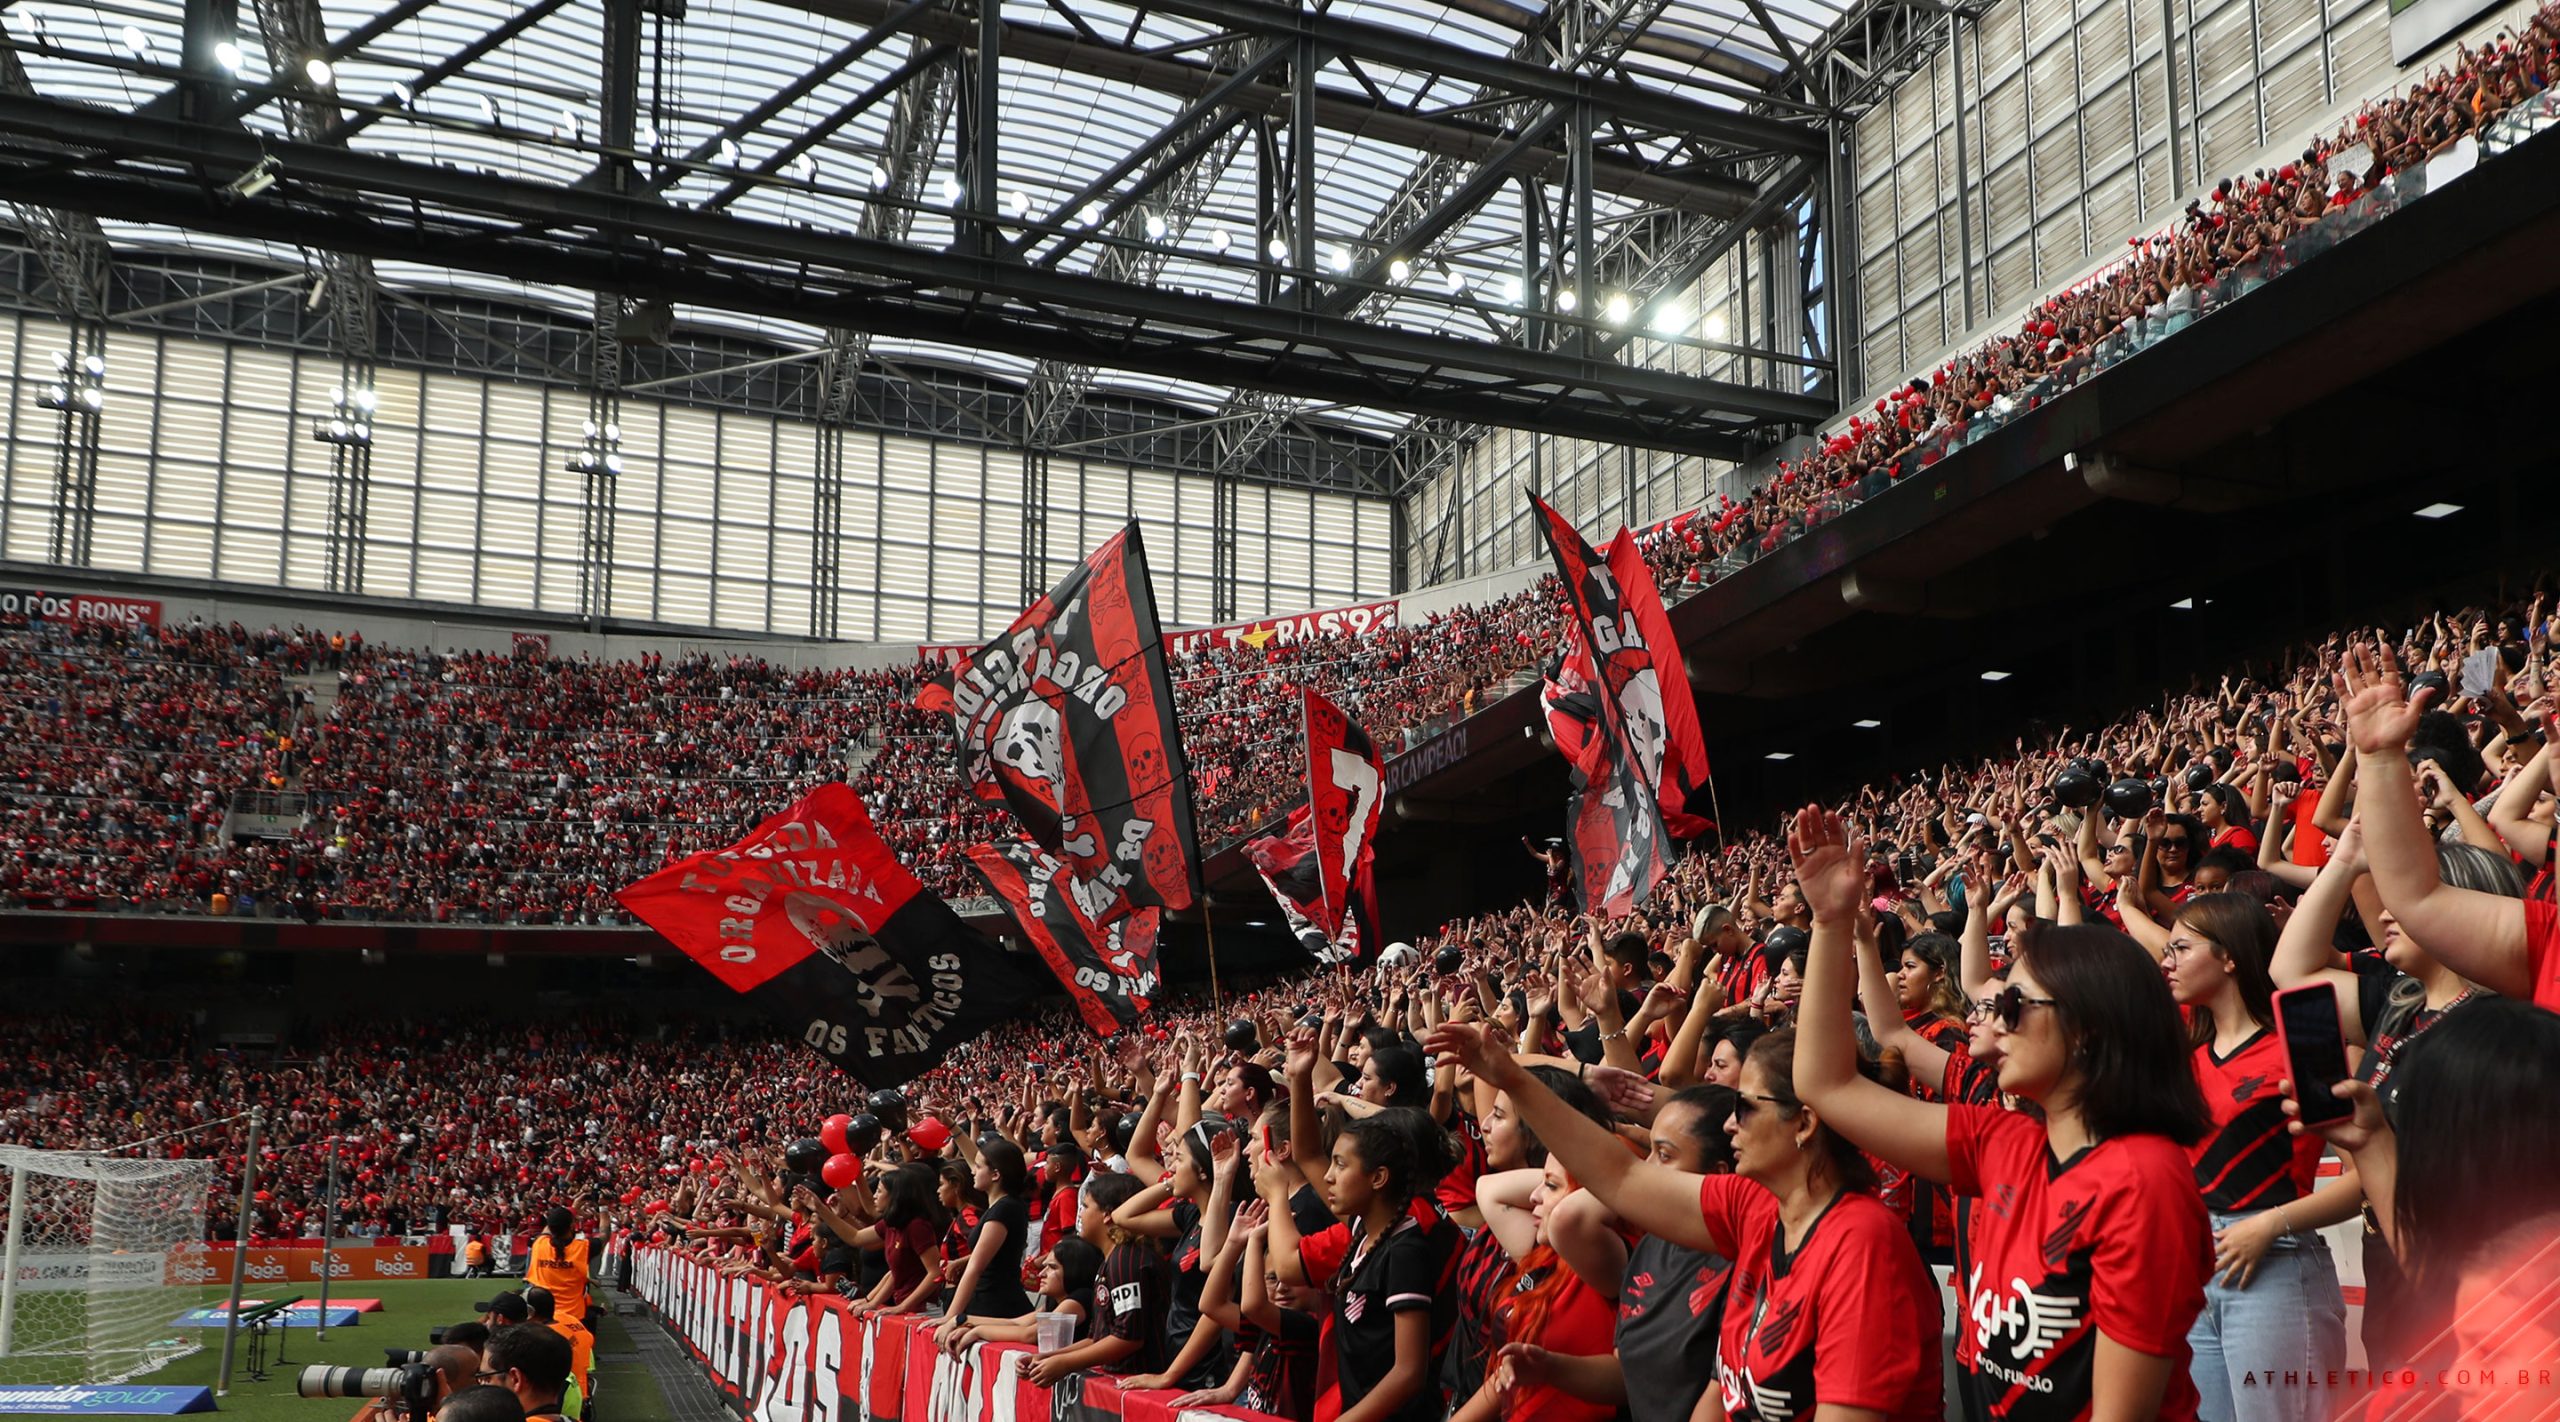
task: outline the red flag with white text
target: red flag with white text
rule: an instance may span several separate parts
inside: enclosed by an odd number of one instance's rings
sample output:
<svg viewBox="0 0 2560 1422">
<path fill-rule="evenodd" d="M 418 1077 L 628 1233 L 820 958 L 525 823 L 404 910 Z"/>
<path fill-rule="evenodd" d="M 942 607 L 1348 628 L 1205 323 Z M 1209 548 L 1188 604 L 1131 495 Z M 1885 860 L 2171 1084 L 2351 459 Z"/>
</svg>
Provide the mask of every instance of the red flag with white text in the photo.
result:
<svg viewBox="0 0 2560 1422">
<path fill-rule="evenodd" d="M 726 849 L 695 853 L 616 893 L 622 904 L 727 985 L 791 1027 L 805 1045 L 874 1088 L 900 1085 L 943 1061 L 953 1049 L 1015 1014 L 1034 982 L 910 874 L 878 836 L 858 795 L 842 783 L 821 785 Z"/>
</svg>

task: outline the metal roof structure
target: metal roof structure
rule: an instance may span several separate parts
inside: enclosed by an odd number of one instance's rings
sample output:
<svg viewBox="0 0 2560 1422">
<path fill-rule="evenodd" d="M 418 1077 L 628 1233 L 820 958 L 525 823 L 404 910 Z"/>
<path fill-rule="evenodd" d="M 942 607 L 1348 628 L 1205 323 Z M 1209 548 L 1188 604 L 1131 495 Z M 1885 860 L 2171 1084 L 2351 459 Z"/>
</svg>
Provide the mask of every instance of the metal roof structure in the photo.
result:
<svg viewBox="0 0 2560 1422">
<path fill-rule="evenodd" d="M 664 394 L 777 365 L 810 365 L 822 419 L 859 419 L 858 385 L 900 372 L 950 371 L 1021 389 L 1006 431 L 1028 449 L 1149 437 L 1127 408 L 1153 405 L 1160 429 L 1209 428 L 1214 471 L 1246 477 L 1283 429 L 1367 452 L 1356 486 L 1392 497 L 1481 424 L 1733 458 L 1833 410 L 1840 379 L 1837 306 L 1797 350 L 1756 350 L 1689 335 L 1677 302 L 1711 261 L 1751 234 L 1834 231 L 1845 121 L 1920 58 L 1954 12 L 1933 0 L 1337 0 L 1299 7 L 1243 0 L 23 0 L 0 11 L 0 187 L 74 321 L 111 321 L 99 272 L 116 254 L 237 274 L 308 273 L 329 300 L 330 339 L 356 370 L 376 357 L 385 302 L 503 307 L 585 324 L 600 423 L 634 370 Z M 1698 375 L 1714 352 L 1753 355 L 1758 384 Z M 1097 426 L 1083 407 L 1107 397 L 1122 417 Z M 1841 290 L 1818 266 L 1805 236 L 1807 282 Z"/>
</svg>

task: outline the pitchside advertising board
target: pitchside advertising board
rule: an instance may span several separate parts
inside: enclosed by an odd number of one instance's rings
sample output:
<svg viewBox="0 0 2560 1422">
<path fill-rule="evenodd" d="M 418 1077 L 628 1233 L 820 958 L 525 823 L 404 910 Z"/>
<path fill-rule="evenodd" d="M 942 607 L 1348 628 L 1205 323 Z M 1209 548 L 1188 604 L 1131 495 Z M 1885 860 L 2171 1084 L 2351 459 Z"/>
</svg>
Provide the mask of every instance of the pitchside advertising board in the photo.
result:
<svg viewBox="0 0 2560 1422">
<path fill-rule="evenodd" d="M 162 603 L 156 600 L 104 594 L 47 592 L 39 589 L 0 588 L 0 622 L 22 618 L 32 622 L 110 623 L 125 627 L 156 630 L 161 625 Z"/>
<path fill-rule="evenodd" d="M 431 1278 L 431 1254 L 425 1246 L 340 1248 L 329 1251 L 331 1279 L 341 1281 L 381 1281 Z M 246 1281 L 257 1284 L 318 1282 L 322 1251 L 317 1248 L 273 1248 L 251 1246 L 243 1270 Z M 174 1285 L 228 1282 L 232 1274 L 233 1252 L 229 1247 L 210 1247 L 204 1250 L 178 1253 L 167 1257 L 165 1282 Z"/>
<path fill-rule="evenodd" d="M 750 1279 L 722 1277 L 698 1264 L 653 1246 L 635 1252 L 633 1284 L 736 1407 L 744 1422 L 1155 1422 L 1220 1419 L 1274 1422 L 1267 1414 L 1231 1407 L 1173 1409 L 1179 1390 L 1124 1394 L 1109 1377 L 1073 1376 L 1052 1390 L 1023 1381 L 1020 1369 L 1036 1354 L 1023 1344 L 976 1344 L 957 1360 L 934 1347 L 924 1318 L 850 1316 L 837 1298 L 791 1298 Z"/>
<path fill-rule="evenodd" d="M 176 1415 L 217 1411 L 210 1388 L 198 1386 L 29 1386 L 0 1386 L 0 1416 L 131 1416 Z"/>
</svg>

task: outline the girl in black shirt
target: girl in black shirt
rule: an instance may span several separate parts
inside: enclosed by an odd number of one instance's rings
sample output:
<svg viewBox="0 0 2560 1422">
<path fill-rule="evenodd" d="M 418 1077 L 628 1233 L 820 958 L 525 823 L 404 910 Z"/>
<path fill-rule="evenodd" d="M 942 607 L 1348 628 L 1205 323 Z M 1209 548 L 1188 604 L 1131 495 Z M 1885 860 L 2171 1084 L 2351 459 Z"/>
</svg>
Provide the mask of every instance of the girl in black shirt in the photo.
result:
<svg viewBox="0 0 2560 1422">
<path fill-rule="evenodd" d="M 991 1135 L 980 1146 L 974 1183 L 987 1194 L 988 1204 L 980 1218 L 965 1266 L 951 1297 L 945 1321 L 974 1317 L 1011 1319 L 1031 1312 L 1031 1302 L 1021 1283 L 1022 1258 L 1030 1227 L 1030 1202 L 1035 1188 L 1022 1150 L 1011 1142 Z M 956 1356 L 958 1349 L 951 1337 L 939 1340 Z"/>
</svg>

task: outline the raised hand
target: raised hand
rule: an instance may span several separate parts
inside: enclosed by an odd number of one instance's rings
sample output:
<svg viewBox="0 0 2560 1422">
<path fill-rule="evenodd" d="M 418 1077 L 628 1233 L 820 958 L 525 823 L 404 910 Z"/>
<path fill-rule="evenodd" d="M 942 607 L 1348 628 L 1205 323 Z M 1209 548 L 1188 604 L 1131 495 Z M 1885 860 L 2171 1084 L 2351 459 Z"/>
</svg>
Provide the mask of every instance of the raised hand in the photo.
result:
<svg viewBox="0 0 2560 1422">
<path fill-rule="evenodd" d="M 1817 919 L 1845 920 L 1854 916 L 1865 895 L 1866 843 L 1841 817 L 1810 804 L 1796 818 L 1787 840 L 1800 893 Z"/>
<path fill-rule="evenodd" d="M 2404 752 L 2432 695 L 2431 689 L 2408 694 L 2397 661 L 2386 648 L 2352 647 L 2335 680 L 2351 746 L 2362 756 L 2370 757 Z"/>
<path fill-rule="evenodd" d="M 1509 1044 L 1479 1024 L 1452 1022 L 1436 1026 L 1425 1041 L 1425 1047 L 1436 1059 L 1456 1064 L 1497 1089 L 1508 1090 L 1526 1079 L 1526 1073 L 1512 1054 Z"/>
</svg>

